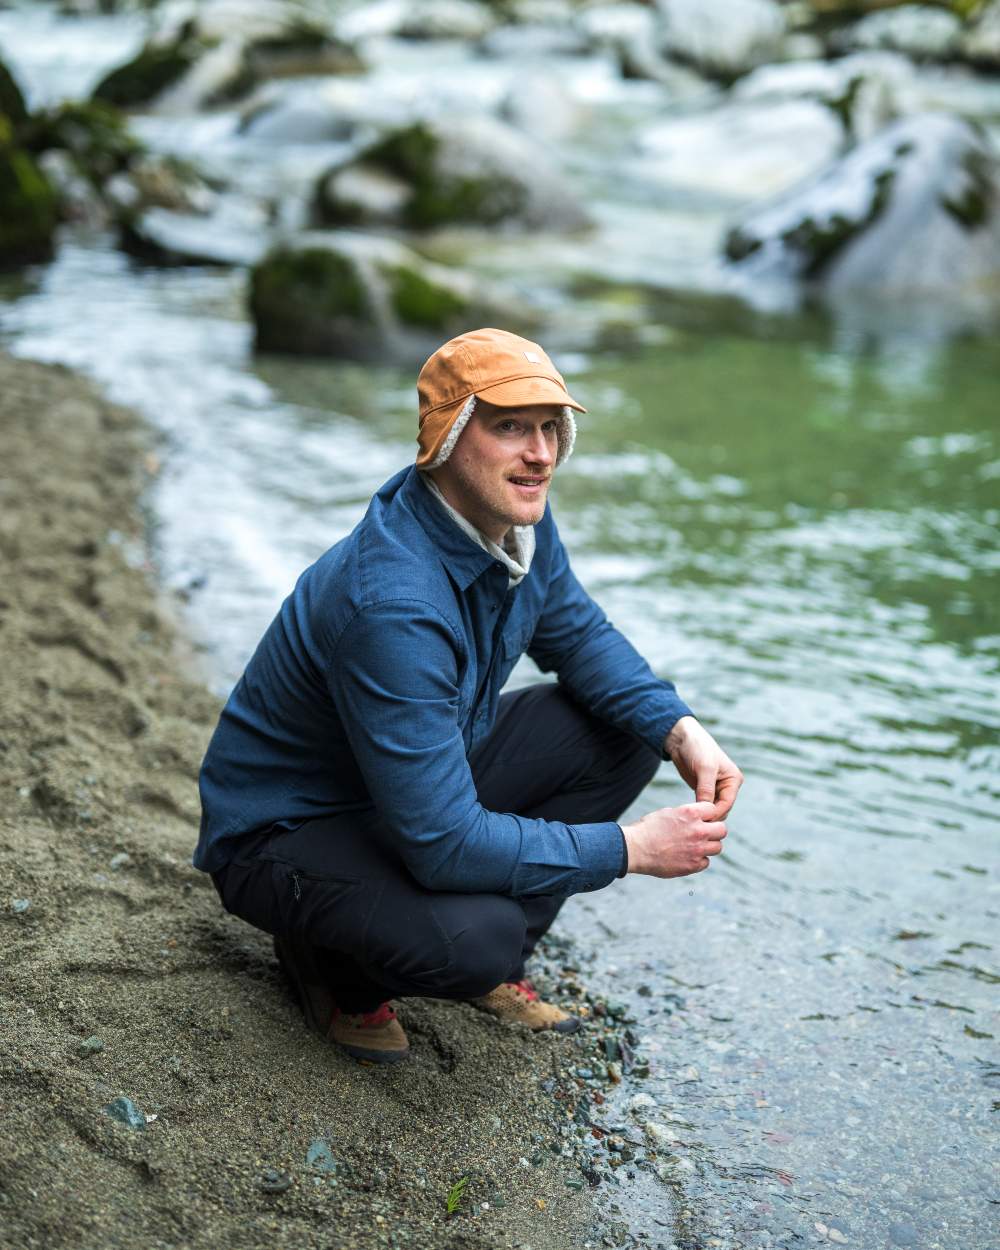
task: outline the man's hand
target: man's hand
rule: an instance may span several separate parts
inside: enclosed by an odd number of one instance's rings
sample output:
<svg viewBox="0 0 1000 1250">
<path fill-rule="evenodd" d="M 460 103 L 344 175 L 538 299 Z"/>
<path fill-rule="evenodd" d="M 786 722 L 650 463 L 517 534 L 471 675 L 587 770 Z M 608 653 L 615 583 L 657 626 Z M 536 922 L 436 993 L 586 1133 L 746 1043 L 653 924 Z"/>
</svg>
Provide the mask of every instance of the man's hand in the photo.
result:
<svg viewBox="0 0 1000 1250">
<path fill-rule="evenodd" d="M 665 878 L 684 876 L 705 870 L 710 865 L 710 857 L 721 853 L 723 840 L 727 832 L 725 824 L 714 818 L 714 804 L 707 802 L 698 802 L 677 807 L 660 809 L 645 816 L 634 824 L 622 827 L 628 850 L 628 871 Z"/>
<path fill-rule="evenodd" d="M 695 792 L 696 804 L 713 804 L 713 815 L 704 818 L 710 820 L 723 820 L 731 809 L 744 779 L 742 773 L 723 751 L 714 739 L 693 716 L 684 716 L 676 722 L 665 740 L 665 751 L 673 761 L 681 777 Z"/>
</svg>

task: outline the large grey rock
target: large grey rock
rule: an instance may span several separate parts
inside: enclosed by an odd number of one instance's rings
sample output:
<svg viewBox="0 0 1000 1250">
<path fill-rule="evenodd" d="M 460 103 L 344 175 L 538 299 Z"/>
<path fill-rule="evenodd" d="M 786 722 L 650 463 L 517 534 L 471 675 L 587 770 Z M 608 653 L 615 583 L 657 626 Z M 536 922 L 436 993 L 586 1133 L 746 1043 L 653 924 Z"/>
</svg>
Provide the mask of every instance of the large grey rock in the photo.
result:
<svg viewBox="0 0 1000 1250">
<path fill-rule="evenodd" d="M 672 57 L 692 64 L 705 73 L 729 80 L 779 56 L 786 31 L 786 20 L 781 6 L 773 0 L 656 0 L 663 19 L 662 49 Z"/>
<path fill-rule="evenodd" d="M 812 285 L 832 294 L 859 290 L 898 295 L 925 292 L 961 292 L 1000 278 L 1000 170 L 996 154 L 977 130 L 964 121 L 934 113 L 901 119 L 833 164 L 809 184 L 754 212 L 727 238 L 726 253 L 750 282 L 781 282 Z"/>
<path fill-rule="evenodd" d="M 983 69 L 1000 69 L 1000 0 L 992 0 L 982 10 L 975 21 L 964 35 L 961 44 L 962 55 Z"/>
<path fill-rule="evenodd" d="M 688 100 L 708 96 L 715 88 L 694 70 L 669 59 L 660 49 L 661 34 L 658 16 L 655 10 L 645 5 L 627 2 L 619 4 L 604 4 L 585 9 L 576 22 L 592 46 L 609 50 L 617 59 L 624 77 L 656 82 L 663 86 L 673 100 Z"/>
<path fill-rule="evenodd" d="M 469 0 L 375 0 L 374 3 L 358 5 L 343 15 L 336 23 L 336 31 L 348 41 L 391 37 L 421 40 L 446 39 L 479 40 L 496 27 L 498 19 L 485 5 Z"/>
<path fill-rule="evenodd" d="M 817 100 L 790 98 L 729 101 L 711 110 L 670 117 L 645 129 L 638 138 L 641 172 L 673 187 L 746 201 L 780 193 L 820 169 L 839 152 L 844 142 L 842 126 L 833 112 Z"/>
<path fill-rule="evenodd" d="M 870 13 L 838 35 L 836 42 L 843 49 L 870 50 L 882 49 L 901 53 L 917 60 L 942 60 L 953 56 L 959 49 L 963 28 L 960 18 L 948 10 L 928 5 L 912 4 Z"/>
<path fill-rule="evenodd" d="M 362 152 L 357 159 L 323 177 L 317 190 L 314 209 L 317 224 L 407 228 L 421 230 L 453 224 L 482 225 L 510 230 L 569 231 L 588 226 L 588 216 L 569 194 L 550 151 L 494 117 L 474 116 L 428 119 L 391 131 Z"/>
<path fill-rule="evenodd" d="M 581 121 L 581 111 L 557 78 L 546 69 L 540 68 L 527 68 L 513 79 L 500 104 L 500 116 L 507 122 L 535 138 L 551 142 L 563 140 L 575 130 Z"/>
<path fill-rule="evenodd" d="M 747 101 L 812 99 L 828 107 L 840 121 L 847 136 L 854 140 L 866 140 L 904 112 L 914 77 L 914 70 L 909 60 L 899 54 L 887 52 L 859 53 L 833 61 L 804 61 L 760 67 L 734 85 L 733 99 Z"/>
<path fill-rule="evenodd" d="M 296 74 L 360 73 L 364 66 L 352 47 L 334 35 L 328 23 L 280 0 L 209 0 L 198 6 L 184 2 L 167 6 L 160 14 L 154 34 L 132 59 L 108 73 L 94 90 L 94 97 L 124 107 L 154 107 L 163 112 L 187 112 L 241 96 L 266 77 Z"/>
<path fill-rule="evenodd" d="M 347 231 L 309 232 L 274 248 L 252 271 L 250 305 L 259 350 L 366 360 L 391 358 L 415 360 L 426 356 L 441 341 L 475 324 L 504 324 L 528 333 L 537 329 L 537 319 L 513 297 L 505 297 L 492 282 L 487 289 L 468 275 L 426 261 L 394 240 Z"/>
</svg>

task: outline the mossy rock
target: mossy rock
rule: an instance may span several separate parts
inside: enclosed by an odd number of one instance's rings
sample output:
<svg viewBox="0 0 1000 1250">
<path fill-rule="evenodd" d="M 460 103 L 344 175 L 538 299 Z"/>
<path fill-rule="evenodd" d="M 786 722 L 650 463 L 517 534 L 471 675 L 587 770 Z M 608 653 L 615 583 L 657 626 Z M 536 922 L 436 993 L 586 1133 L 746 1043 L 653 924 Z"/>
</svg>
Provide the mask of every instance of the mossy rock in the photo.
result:
<svg viewBox="0 0 1000 1250">
<path fill-rule="evenodd" d="M 14 131 L 18 130 L 28 118 L 28 112 L 23 95 L 15 79 L 2 60 L 0 60 L 0 114 L 6 117 Z"/>
<path fill-rule="evenodd" d="M 307 247 L 280 247 L 272 251 L 252 270 L 249 303 L 256 330 L 256 347 L 260 350 L 309 355 L 340 354 L 342 344 L 357 342 L 359 326 L 374 325 L 374 316 L 354 262 L 329 248 Z"/>
<path fill-rule="evenodd" d="M 9 268 L 49 259 L 52 253 L 53 237 L 58 217 L 58 196 L 30 154 L 21 148 L 0 148 L 0 267 Z"/>
<path fill-rule="evenodd" d="M 403 266 L 385 267 L 383 273 L 389 282 L 392 307 L 400 322 L 406 325 L 442 331 L 468 310 L 468 303 L 454 292 L 433 282 L 417 271 Z"/>
<path fill-rule="evenodd" d="M 34 118 L 26 130 L 25 145 L 34 153 L 52 150 L 62 150 L 69 153 L 80 173 L 99 189 L 111 176 L 127 168 L 144 150 L 142 145 L 130 131 L 127 120 L 117 108 L 103 101 L 93 100 L 65 103 Z"/>
<path fill-rule="evenodd" d="M 205 44 L 185 31 L 178 38 L 166 43 L 148 42 L 132 60 L 111 71 L 95 87 L 91 98 L 124 108 L 129 108 L 148 104 L 179 81 L 193 66 L 204 52 Z"/>
<path fill-rule="evenodd" d="M 391 131 L 359 154 L 350 164 L 333 170 L 320 181 L 314 201 L 314 218 L 320 225 L 393 227 L 424 231 L 455 224 L 549 231 L 577 230 L 590 224 L 586 214 L 569 196 L 549 157 L 524 135 L 494 118 L 469 117 L 419 122 Z M 386 194 L 392 184 L 401 194 Z"/>
</svg>

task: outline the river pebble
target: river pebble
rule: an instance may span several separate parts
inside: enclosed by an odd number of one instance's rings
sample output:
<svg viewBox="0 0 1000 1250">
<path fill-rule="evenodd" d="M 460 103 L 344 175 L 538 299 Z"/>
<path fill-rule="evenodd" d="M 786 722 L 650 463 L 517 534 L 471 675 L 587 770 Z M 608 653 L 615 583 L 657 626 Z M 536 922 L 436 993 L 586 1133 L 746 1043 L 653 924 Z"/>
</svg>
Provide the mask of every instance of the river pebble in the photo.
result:
<svg viewBox="0 0 1000 1250">
<path fill-rule="evenodd" d="M 78 1043 L 77 1050 L 81 1055 L 86 1056 L 101 1052 L 104 1048 L 104 1042 L 97 1035 L 93 1035 L 82 1040 Z"/>
<path fill-rule="evenodd" d="M 889 1237 L 892 1245 L 907 1246 L 915 1245 L 918 1240 L 918 1231 L 912 1223 L 903 1221 L 894 1223 L 889 1226 Z"/>
</svg>

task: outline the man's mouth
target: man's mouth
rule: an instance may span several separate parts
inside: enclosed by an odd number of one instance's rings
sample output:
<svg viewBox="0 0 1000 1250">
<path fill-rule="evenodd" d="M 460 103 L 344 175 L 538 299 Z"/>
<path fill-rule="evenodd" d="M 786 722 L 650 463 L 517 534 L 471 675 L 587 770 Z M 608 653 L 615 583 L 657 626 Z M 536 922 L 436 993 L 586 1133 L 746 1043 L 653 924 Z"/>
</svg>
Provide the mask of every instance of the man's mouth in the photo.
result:
<svg viewBox="0 0 1000 1250">
<path fill-rule="evenodd" d="M 547 476 L 543 475 L 523 475 L 509 478 L 509 480 L 517 486 L 527 489 L 534 489 L 539 488 L 545 484 L 549 480 Z"/>
</svg>

